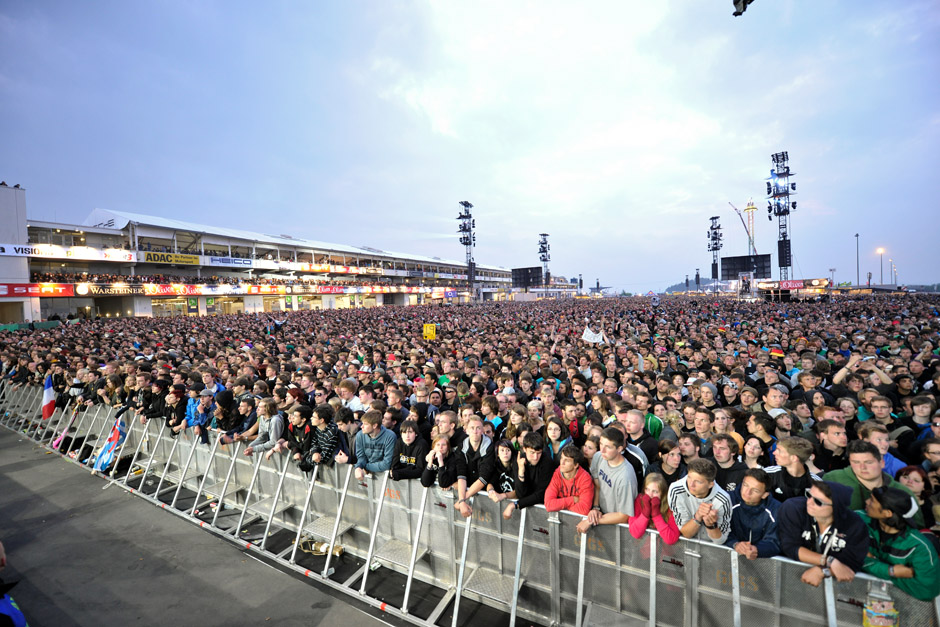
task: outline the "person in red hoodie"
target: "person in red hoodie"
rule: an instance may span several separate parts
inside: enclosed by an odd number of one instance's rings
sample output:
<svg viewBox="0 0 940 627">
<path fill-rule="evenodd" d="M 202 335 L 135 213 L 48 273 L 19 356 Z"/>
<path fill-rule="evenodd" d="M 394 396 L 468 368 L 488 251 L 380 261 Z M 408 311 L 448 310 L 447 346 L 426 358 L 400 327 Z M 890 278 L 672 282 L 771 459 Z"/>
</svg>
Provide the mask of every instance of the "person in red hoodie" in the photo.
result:
<svg viewBox="0 0 940 627">
<path fill-rule="evenodd" d="M 594 483 L 590 474 L 580 466 L 583 456 L 582 450 L 570 443 L 560 450 L 559 466 L 554 472 L 545 494 L 545 509 L 550 512 L 566 510 L 585 516 L 590 512 L 593 504 L 594 488 Z"/>
<path fill-rule="evenodd" d="M 671 545 L 676 543 L 681 535 L 679 529 L 665 497 L 668 492 L 668 486 L 663 476 L 658 473 L 651 473 L 645 478 L 643 492 L 637 496 L 634 507 L 635 515 L 629 518 L 629 529 L 632 536 L 638 539 L 642 537 L 649 527 L 655 527 L 666 544 Z"/>
</svg>

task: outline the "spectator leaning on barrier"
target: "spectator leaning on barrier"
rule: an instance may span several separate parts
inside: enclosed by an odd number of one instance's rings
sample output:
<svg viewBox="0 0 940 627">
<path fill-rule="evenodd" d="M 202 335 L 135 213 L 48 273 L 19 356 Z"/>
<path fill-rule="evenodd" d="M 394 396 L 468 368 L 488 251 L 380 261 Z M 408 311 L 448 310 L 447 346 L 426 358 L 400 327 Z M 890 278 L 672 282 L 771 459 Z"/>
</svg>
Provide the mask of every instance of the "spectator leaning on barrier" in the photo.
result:
<svg viewBox="0 0 940 627">
<path fill-rule="evenodd" d="M 545 451 L 544 437 L 530 431 L 523 439 L 523 452 L 517 459 L 518 470 L 514 479 L 514 487 L 517 498 L 509 503 L 504 509 L 503 518 L 508 520 L 516 508 L 520 509 L 544 503 L 546 491 L 552 479 L 555 467 L 554 463 Z"/>
<path fill-rule="evenodd" d="M 932 602 L 940 593 L 940 563 L 935 546 L 913 527 L 913 515 L 918 509 L 918 505 L 908 493 L 894 488 L 881 487 L 873 490 L 865 505 L 865 513 L 860 515 L 867 527 L 870 540 L 869 550 L 863 566 L 864 572 L 883 579 L 889 579 L 900 589 L 918 599 Z"/>
<path fill-rule="evenodd" d="M 355 470 L 356 479 L 360 481 L 365 477 L 366 473 L 376 473 L 390 470 L 394 455 L 396 438 L 392 432 L 381 426 L 382 413 L 376 410 L 368 410 L 363 414 L 361 431 L 356 435 L 355 442 L 356 457 Z"/>
<path fill-rule="evenodd" d="M 629 529 L 632 536 L 638 539 L 645 534 L 648 528 L 653 527 L 657 530 L 665 543 L 669 545 L 675 544 L 679 539 L 681 535 L 673 514 L 668 505 L 667 494 L 669 489 L 663 476 L 655 472 L 651 472 L 644 480 L 643 493 L 638 495 L 634 504 L 634 515 L 629 518 Z"/>
<path fill-rule="evenodd" d="M 292 461 L 300 462 L 310 448 L 312 440 L 314 427 L 310 422 L 313 412 L 312 408 L 306 405 L 296 405 L 290 413 L 289 422 L 285 430 L 283 442 L 279 442 L 281 450 L 286 449 Z"/>
<path fill-rule="evenodd" d="M 399 437 L 396 443 L 396 447 L 391 471 L 393 480 L 399 480 L 420 479 L 425 466 L 425 459 L 429 451 L 428 444 L 421 436 L 416 421 L 406 420 L 401 424 Z"/>
<path fill-rule="evenodd" d="M 851 489 L 838 483 L 826 481 L 814 481 L 804 497 L 788 499 L 780 508 L 778 519 L 778 532 L 782 553 L 787 557 L 810 565 L 801 578 L 804 583 L 818 587 L 824 578 L 831 575 L 839 581 L 851 581 L 863 565 L 869 544 L 867 528 L 861 518 L 850 509 Z"/>
<path fill-rule="evenodd" d="M 780 503 L 769 497 L 769 476 L 763 469 L 747 469 L 738 490 L 731 493 L 732 507 L 731 528 L 725 544 L 746 558 L 751 560 L 776 556 L 781 552 L 777 531 L 777 520 Z"/>
<path fill-rule="evenodd" d="M 466 489 L 466 479 L 458 477 L 458 461 L 459 455 L 451 449 L 449 437 L 439 434 L 434 440 L 431 449 L 424 459 L 424 466 L 421 477 L 421 482 L 424 487 L 431 487 L 436 480 L 440 488 L 448 490 L 457 484 L 459 489 L 462 483 L 464 493 Z"/>
<path fill-rule="evenodd" d="M 281 438 L 284 430 L 284 419 L 278 411 L 273 398 L 265 398 L 260 401 L 258 415 L 258 435 L 246 448 L 244 452 L 246 456 L 251 456 L 254 452 L 264 453 L 265 459 L 270 459 L 276 450 L 277 444 Z"/>
<path fill-rule="evenodd" d="M 461 472 L 466 480 L 467 486 L 466 493 L 459 496 L 461 500 L 466 501 L 485 489 L 491 481 L 495 466 L 495 447 L 493 441 L 483 433 L 483 419 L 477 415 L 473 415 L 468 419 L 465 431 L 466 436 L 460 443 L 457 452 L 461 455 L 463 462 Z M 446 412 L 441 414 L 443 416 L 452 412 Z"/>
<path fill-rule="evenodd" d="M 715 484 L 716 468 L 710 460 L 698 459 L 692 461 L 688 466 L 688 473 L 684 480 L 675 482 L 670 486 L 668 497 L 670 507 L 683 536 L 689 538 L 697 538 L 719 544 L 725 543 L 730 528 L 731 510 L 730 495 Z"/>
<path fill-rule="evenodd" d="M 334 410 L 328 403 L 321 403 L 314 408 L 311 417 L 312 434 L 309 448 L 305 458 L 306 465 L 312 468 L 312 464 L 323 464 L 329 467 L 333 465 L 340 440 L 340 429 L 334 421 Z"/>
<path fill-rule="evenodd" d="M 631 464 L 627 462 L 623 455 L 625 439 L 624 433 L 614 427 L 605 429 L 600 439 L 600 451 L 593 457 L 591 471 L 595 485 L 593 506 L 587 517 L 576 527 L 580 533 L 585 533 L 591 527 L 600 524 L 621 524 L 629 521 L 629 516 L 634 515 L 634 501 L 638 492 L 637 487 L 636 474 Z"/>
<path fill-rule="evenodd" d="M 566 510 L 585 516 L 590 512 L 593 505 L 594 485 L 589 472 L 580 466 L 584 454 L 575 445 L 571 444 L 561 450 L 558 468 L 554 471 L 549 485 L 545 493 L 545 508 L 548 512 Z"/>
</svg>

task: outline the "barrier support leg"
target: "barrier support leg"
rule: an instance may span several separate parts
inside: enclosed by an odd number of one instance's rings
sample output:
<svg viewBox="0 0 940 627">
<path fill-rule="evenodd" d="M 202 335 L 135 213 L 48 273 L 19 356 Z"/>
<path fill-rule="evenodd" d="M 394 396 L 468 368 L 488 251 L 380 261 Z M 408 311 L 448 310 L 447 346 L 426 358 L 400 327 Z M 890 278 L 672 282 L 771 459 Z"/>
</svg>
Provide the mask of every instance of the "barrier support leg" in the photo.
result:
<svg viewBox="0 0 940 627">
<path fill-rule="evenodd" d="M 461 556 L 457 580 L 457 585 L 455 593 L 454 606 L 452 621 L 452 627 L 457 627 L 458 623 L 459 609 L 463 586 L 470 535 L 472 530 L 472 516 L 466 518 L 466 522 L 464 537 L 462 545 Z"/>
<path fill-rule="evenodd" d="M 143 425 L 143 430 L 139 441 L 127 472 L 123 479 L 123 484 L 126 486 L 130 477 L 133 475 L 134 466 L 139 456 L 145 441 L 149 439 L 150 426 L 149 421 Z M 132 418 L 128 420 L 133 423 L 136 417 Z"/>
<path fill-rule="evenodd" d="M 142 476 L 141 484 L 137 488 L 142 495 L 147 496 L 143 487 L 147 474 L 152 474 L 152 465 L 156 452 L 162 441 L 165 428 L 165 423 L 163 423 L 157 437 L 156 442 L 153 446 L 146 468 Z M 154 493 L 154 500 L 156 500 L 156 493 Z"/>
<path fill-rule="evenodd" d="M 76 406 L 73 410 L 73 420 L 75 415 L 81 413 L 81 417 L 75 431 L 65 452 L 63 453 L 65 457 L 70 459 L 70 454 L 74 447 L 88 416 L 88 412 L 80 412 L 79 406 Z M 82 447 L 93 427 L 93 422 L 88 425 L 86 434 L 82 440 Z M 61 440 L 58 444 L 58 447 L 61 451 Z M 64 441 L 64 434 L 59 439 Z M 66 428 L 66 433 L 69 431 Z M 77 457 L 78 452 L 76 452 Z"/>
<path fill-rule="evenodd" d="M 334 523 L 334 527 L 331 536 L 330 544 L 327 553 L 327 557 L 322 574 L 323 578 L 328 578 L 332 573 L 329 567 L 330 566 L 339 526 L 344 507 L 346 497 L 348 493 L 348 489 L 351 477 L 353 473 L 353 465 L 348 463 L 346 477 L 344 481 L 344 485 Z"/>
<path fill-rule="evenodd" d="M 194 499 L 193 507 L 190 512 L 190 517 L 194 516 L 197 509 L 200 497 L 203 495 L 203 490 L 209 474 L 209 470 L 213 463 L 217 449 L 224 433 L 220 432 L 218 436 L 215 440 L 212 446 L 208 457 L 205 471 Z"/>
<path fill-rule="evenodd" d="M 276 510 L 287 471 L 290 467 L 289 460 L 284 460 L 278 483 L 265 529 L 261 544 L 261 550 L 263 551 L 266 545 L 266 541 Z M 278 463 L 280 463 L 282 458 L 277 456 Z"/>
<path fill-rule="evenodd" d="M 577 597 L 576 620 L 576 627 L 582 627 L 584 599 L 584 584 L 586 559 L 587 533 L 580 535 L 579 566 L 578 574 Z"/>
<path fill-rule="evenodd" d="M 260 469 L 262 455 L 255 456 L 254 468 L 252 477 L 239 519 L 238 524 L 235 529 L 234 536 L 237 540 L 240 538 L 242 523 L 243 525 L 253 492 L 254 485 Z"/>
<path fill-rule="evenodd" d="M 102 425 L 97 434 L 89 456 L 85 461 L 78 460 L 81 465 L 88 466 L 90 461 L 92 464 L 95 456 L 95 450 L 102 442 L 102 437 L 110 425 L 109 421 L 106 418 L 102 420 Z M 101 406 L 99 403 L 94 419 L 96 421 L 101 409 Z"/>
<path fill-rule="evenodd" d="M 314 468 L 308 487 L 300 521 L 298 525 L 298 530 L 294 542 L 289 561 L 290 564 L 295 564 L 296 554 L 303 535 L 303 530 L 307 523 L 307 517 L 309 513 L 312 494 L 321 464 L 317 464 Z"/>
<path fill-rule="evenodd" d="M 240 449 L 241 442 L 236 442 L 233 451 L 231 461 L 223 486 L 211 524 L 212 527 L 216 527 L 216 522 L 219 514 L 223 507 L 223 503 L 234 468 L 238 458 L 238 453 Z M 220 439 L 223 434 L 220 434 Z"/>
<path fill-rule="evenodd" d="M 174 496 L 170 504 L 171 508 L 174 508 L 181 490 L 185 476 L 188 471 L 190 466 L 199 442 L 199 438 L 193 433 L 189 433 L 192 437 L 192 442 L 191 449 L 184 467 L 181 473 L 179 482 L 178 482 Z M 178 438 L 182 436 L 182 434 L 178 434 Z M 188 433 L 191 430 L 187 429 Z"/>
<path fill-rule="evenodd" d="M 414 534 L 411 556 L 405 590 L 403 604 L 401 609 L 403 613 L 408 613 L 408 605 L 420 541 L 427 501 L 430 488 L 425 488 L 422 493 L 419 515 L 417 523 L 417 527 Z"/>
<path fill-rule="evenodd" d="M 386 471 L 382 480 L 378 505 L 371 532 L 371 536 L 368 549 L 365 566 L 359 591 L 360 595 L 365 595 L 367 580 L 368 576 L 371 571 L 372 562 L 379 525 L 385 501 L 387 485 L 390 473 L 390 471 Z"/>
<path fill-rule="evenodd" d="M 736 551 L 730 552 L 732 585 L 733 623 L 733 627 L 742 627 L 741 616 L 741 609 L 740 572 L 739 555 Z"/>
<path fill-rule="evenodd" d="M 657 601 L 657 573 L 659 560 L 658 553 L 658 545 L 659 535 L 651 533 L 648 536 L 650 540 L 649 549 L 650 553 L 649 560 L 649 627 L 656 627 Z"/>
<path fill-rule="evenodd" d="M 827 577 L 823 580 L 825 597 L 826 613 L 826 618 L 828 627 L 837 627 L 837 615 L 833 581 L 833 577 Z"/>
<path fill-rule="evenodd" d="M 526 527 L 527 508 L 521 509 L 521 515 L 518 535 L 515 567 L 513 585 L 513 593 L 510 611 L 510 627 L 514 627 L 516 618 L 520 588 L 520 582 L 524 542 L 524 535 Z"/>
<path fill-rule="evenodd" d="M 173 439 L 173 443 L 162 472 L 161 476 L 154 494 L 154 498 L 159 501 L 160 492 L 171 463 L 173 463 L 174 455 L 179 443 L 180 439 L 178 436 Z M 162 430 L 161 428 L 161 434 L 166 428 L 166 424 L 165 422 Z"/>
</svg>

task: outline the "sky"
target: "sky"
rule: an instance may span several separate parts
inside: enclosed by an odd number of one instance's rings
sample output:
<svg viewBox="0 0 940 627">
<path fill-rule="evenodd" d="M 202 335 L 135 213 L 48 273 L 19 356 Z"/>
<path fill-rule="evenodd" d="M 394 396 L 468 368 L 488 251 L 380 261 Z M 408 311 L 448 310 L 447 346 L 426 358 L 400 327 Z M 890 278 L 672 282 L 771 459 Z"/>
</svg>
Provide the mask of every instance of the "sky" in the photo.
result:
<svg viewBox="0 0 940 627">
<path fill-rule="evenodd" d="M 940 233 L 936 184 L 940 139 L 940 3 L 930 0 L 897 3 L 874 0 L 756 0 L 742 17 L 732 17 L 732 0 L 629 2 L 349 2 L 164 0 L 132 2 L 0 0 L 0 179 L 25 186 L 29 217 L 80 224 L 95 207 L 463 261 L 457 230 L 458 201 L 474 203 L 478 263 L 510 267 L 537 266 L 539 233 L 549 233 L 552 273 L 631 292 L 657 291 L 711 267 L 706 237 L 710 216 L 719 216 L 724 235 L 723 255 L 747 255 L 747 235 L 728 201 L 743 209 L 750 197 L 758 204 L 755 244 L 759 253 L 772 252 L 775 279 L 777 223 L 766 218 L 765 184 L 775 152 L 788 151 L 799 203 L 791 221 L 794 278 L 828 277 L 855 282 L 857 238 L 861 278 L 879 282 L 881 246 L 886 284 L 893 259 L 902 285 L 940 282 L 935 249 Z"/>
</svg>

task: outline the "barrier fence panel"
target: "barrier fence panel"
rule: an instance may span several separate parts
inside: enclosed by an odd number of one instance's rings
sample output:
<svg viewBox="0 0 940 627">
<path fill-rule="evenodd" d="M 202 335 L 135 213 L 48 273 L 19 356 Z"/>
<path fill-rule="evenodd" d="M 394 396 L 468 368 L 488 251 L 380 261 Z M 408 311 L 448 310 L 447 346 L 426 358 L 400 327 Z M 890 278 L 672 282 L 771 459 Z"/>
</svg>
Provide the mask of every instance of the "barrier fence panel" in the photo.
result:
<svg viewBox="0 0 940 627">
<path fill-rule="evenodd" d="M 242 526 L 263 523 L 264 533 L 249 538 L 247 547 L 264 552 L 281 563 L 381 607 L 384 602 L 370 595 L 369 567 L 378 565 L 406 575 L 403 607 L 385 610 L 418 625 L 433 625 L 452 601 L 455 622 L 459 621 L 461 598 L 477 600 L 528 620 L 553 625 L 622 625 L 812 627 L 860 625 L 863 606 L 873 599 L 892 599 L 904 625 L 939 627 L 938 602 L 921 602 L 897 590 L 891 583 L 860 574 L 849 584 L 829 580 L 817 590 L 799 581 L 807 566 L 779 558 L 750 561 L 719 545 L 683 539 L 670 547 L 654 532 L 634 540 L 626 525 L 594 527 L 582 536 L 575 528 L 582 518 L 569 512 L 549 513 L 541 506 L 515 511 L 508 521 L 501 516 L 505 505 L 478 494 L 472 501 L 473 516 L 465 520 L 455 509 L 452 491 L 422 487 L 418 481 L 393 481 L 383 472 L 357 482 L 352 466 L 318 466 L 315 481 L 286 456 L 246 458 L 241 442 L 222 446 L 216 433 L 208 446 L 190 429 L 172 438 L 160 418 L 141 426 L 130 413 L 125 414 L 126 436 L 104 477 L 147 499 L 245 546 Z M 7 381 L 0 383 L 0 424 L 74 460 L 91 464 L 112 430 L 119 409 L 99 405 L 74 413 L 68 407 L 41 421 L 41 388 L 13 388 Z M 298 544 L 265 544 L 282 528 L 296 540 L 310 538 L 329 543 L 322 572 L 312 572 L 295 564 Z M 445 594 L 430 616 L 420 617 L 407 612 L 414 602 L 411 584 L 414 578 L 442 589 Z M 364 563 L 343 581 L 330 579 L 334 547 L 339 544 Z M 211 500 L 217 503 L 210 522 L 205 508 Z M 220 511 L 229 508 L 226 527 L 219 524 Z"/>
</svg>

